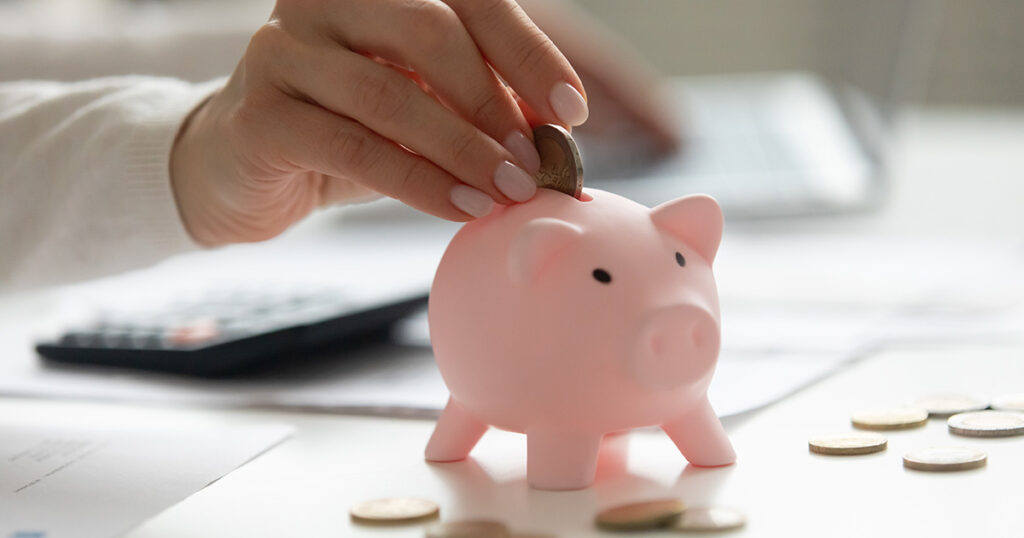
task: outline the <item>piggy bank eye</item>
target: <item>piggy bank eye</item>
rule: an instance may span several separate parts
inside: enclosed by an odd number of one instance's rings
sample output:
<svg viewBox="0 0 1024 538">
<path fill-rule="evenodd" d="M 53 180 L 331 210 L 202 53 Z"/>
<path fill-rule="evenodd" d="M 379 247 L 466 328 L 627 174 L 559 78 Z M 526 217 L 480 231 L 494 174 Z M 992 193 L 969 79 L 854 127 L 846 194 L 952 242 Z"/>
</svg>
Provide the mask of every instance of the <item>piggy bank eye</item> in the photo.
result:
<svg viewBox="0 0 1024 538">
<path fill-rule="evenodd" d="M 678 265 L 682 267 L 685 267 L 685 259 L 683 255 L 679 252 L 675 252 L 675 258 Z"/>
<path fill-rule="evenodd" d="M 611 276 L 606 270 L 598 268 L 593 271 L 592 274 L 595 280 L 604 284 L 607 284 L 611 282 Z"/>
</svg>

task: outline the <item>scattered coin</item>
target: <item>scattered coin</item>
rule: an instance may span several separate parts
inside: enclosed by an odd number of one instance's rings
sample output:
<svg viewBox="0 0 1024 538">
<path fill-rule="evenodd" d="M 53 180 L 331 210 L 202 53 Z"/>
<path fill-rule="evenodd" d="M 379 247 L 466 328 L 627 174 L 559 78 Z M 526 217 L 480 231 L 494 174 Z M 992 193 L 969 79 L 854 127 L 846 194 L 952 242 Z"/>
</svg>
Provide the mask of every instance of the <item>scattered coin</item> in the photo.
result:
<svg viewBox="0 0 1024 538">
<path fill-rule="evenodd" d="M 1020 435 L 1024 434 L 1024 414 L 1005 411 L 979 411 L 954 415 L 948 419 L 948 426 L 950 433 L 963 436 L 978 437 L 1003 437 Z"/>
<path fill-rule="evenodd" d="M 851 432 L 847 433 L 818 436 L 809 440 L 809 451 L 827 455 L 859 455 L 879 452 L 887 449 L 887 441 L 885 437 L 876 434 Z"/>
<path fill-rule="evenodd" d="M 429 527 L 426 532 L 426 538 L 510 538 L 510 532 L 504 524 L 496 521 L 478 520 L 459 521 L 438 523 Z"/>
<path fill-rule="evenodd" d="M 931 417 L 947 417 L 956 414 L 966 412 L 983 410 L 988 408 L 989 403 L 970 396 L 953 394 L 933 394 L 919 399 L 914 403 L 914 407 L 922 408 L 928 412 Z"/>
<path fill-rule="evenodd" d="M 386 498 L 368 501 L 358 504 L 350 509 L 350 516 L 353 521 L 366 524 L 401 524 L 422 521 L 437 517 L 439 513 L 439 508 L 437 504 L 429 500 L 414 498 Z"/>
<path fill-rule="evenodd" d="M 992 400 L 992 408 L 999 410 L 1024 412 L 1024 393 L 1014 394 L 1004 395 L 997 397 Z"/>
<path fill-rule="evenodd" d="M 564 193 L 579 199 L 582 193 L 583 181 L 582 161 L 577 147 L 570 133 L 560 126 L 548 124 L 537 126 L 533 131 L 535 144 L 540 156 L 541 164 L 535 178 L 539 187 L 553 189 Z"/>
<path fill-rule="evenodd" d="M 903 408 L 881 409 L 864 411 L 853 415 L 851 420 L 854 427 L 869 430 L 896 430 L 909 429 L 923 426 L 927 423 L 928 413 L 922 408 Z"/>
<path fill-rule="evenodd" d="M 685 510 L 685 504 L 679 499 L 665 499 L 640 502 L 617 506 L 601 511 L 596 517 L 595 521 L 598 527 L 613 530 L 639 530 L 665 527 L 674 523 Z"/>
<path fill-rule="evenodd" d="M 948 472 L 974 469 L 986 466 L 987 458 L 985 452 L 975 449 L 960 447 L 932 447 L 906 453 L 903 458 L 904 466 L 910 469 L 934 472 Z"/>
<path fill-rule="evenodd" d="M 673 530 L 693 532 L 725 531 L 739 529 L 746 525 L 747 519 L 743 513 L 729 508 L 715 507 L 696 507 L 687 509 L 672 526 Z"/>
</svg>

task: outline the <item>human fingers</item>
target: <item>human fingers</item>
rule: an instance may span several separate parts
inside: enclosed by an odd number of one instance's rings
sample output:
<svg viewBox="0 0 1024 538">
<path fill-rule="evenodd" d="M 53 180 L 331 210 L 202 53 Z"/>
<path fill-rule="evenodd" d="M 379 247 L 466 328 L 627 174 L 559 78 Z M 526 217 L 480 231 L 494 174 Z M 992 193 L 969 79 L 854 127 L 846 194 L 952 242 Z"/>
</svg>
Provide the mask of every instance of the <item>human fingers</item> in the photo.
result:
<svg viewBox="0 0 1024 538">
<path fill-rule="evenodd" d="M 489 66 L 456 12 L 442 2 L 427 0 L 346 0 L 351 9 L 331 11 L 330 36 L 346 48 L 359 51 L 371 51 L 394 63 L 407 67 L 429 87 L 431 93 L 479 129 L 501 143 L 516 157 L 518 163 L 531 173 L 539 169 L 539 156 L 531 140 L 529 124 L 523 117 L 510 94 Z"/>
<path fill-rule="evenodd" d="M 512 162 L 515 157 L 496 141 L 422 91 L 407 78 L 361 55 L 339 47 L 325 45 L 312 51 L 292 56 L 292 62 L 285 69 L 286 86 L 293 88 L 300 95 L 337 114 L 350 117 L 376 133 L 425 157 L 463 182 L 491 196 L 494 201 L 505 204 L 530 199 L 537 189 L 532 177 Z"/>
<path fill-rule="evenodd" d="M 355 121 L 332 113 L 312 104 L 293 99 L 283 94 L 269 105 L 265 103 L 250 110 L 241 109 L 239 131 L 261 134 L 253 151 L 277 152 L 283 160 L 302 170 L 312 170 L 324 176 L 323 181 L 332 181 L 336 178 L 354 181 L 376 192 L 399 200 L 417 209 L 448 220 L 463 221 L 488 214 L 493 207 L 493 201 L 488 195 L 463 183 L 422 156 L 414 154 Z M 330 194 L 337 186 L 320 185 L 321 193 Z"/>
<path fill-rule="evenodd" d="M 483 54 L 494 68 L 545 122 L 559 123 L 569 127 L 579 125 L 586 121 L 589 111 L 582 83 L 570 64 L 554 44 L 530 19 L 514 0 L 444 0 L 458 15 Z"/>
</svg>

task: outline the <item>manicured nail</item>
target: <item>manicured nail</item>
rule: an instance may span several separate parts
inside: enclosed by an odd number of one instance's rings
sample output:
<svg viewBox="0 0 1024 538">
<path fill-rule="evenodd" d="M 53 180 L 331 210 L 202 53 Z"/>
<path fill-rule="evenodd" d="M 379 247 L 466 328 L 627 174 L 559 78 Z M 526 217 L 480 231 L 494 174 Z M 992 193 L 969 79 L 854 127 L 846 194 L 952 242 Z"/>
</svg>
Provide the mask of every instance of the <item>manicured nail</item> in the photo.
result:
<svg viewBox="0 0 1024 538">
<path fill-rule="evenodd" d="M 533 197 L 536 192 L 536 183 L 533 178 L 522 169 L 507 160 L 498 165 L 494 175 L 494 182 L 496 187 L 509 198 L 518 202 L 523 202 L 528 200 Z"/>
<path fill-rule="evenodd" d="M 532 174 L 537 172 L 540 167 L 540 158 L 535 146 L 526 135 L 516 129 L 510 133 L 504 140 L 503 146 L 518 159 L 526 171 Z"/>
<path fill-rule="evenodd" d="M 549 101 L 551 106 L 555 113 L 561 121 L 570 126 L 576 126 L 585 122 L 589 114 L 587 103 L 583 97 L 574 87 L 569 84 L 564 82 L 560 82 L 554 86 L 550 93 Z"/>
<path fill-rule="evenodd" d="M 465 213 L 478 218 L 488 215 L 492 211 L 494 203 L 491 197 L 483 192 L 467 185 L 458 184 L 451 189 L 449 197 L 452 204 Z"/>
</svg>

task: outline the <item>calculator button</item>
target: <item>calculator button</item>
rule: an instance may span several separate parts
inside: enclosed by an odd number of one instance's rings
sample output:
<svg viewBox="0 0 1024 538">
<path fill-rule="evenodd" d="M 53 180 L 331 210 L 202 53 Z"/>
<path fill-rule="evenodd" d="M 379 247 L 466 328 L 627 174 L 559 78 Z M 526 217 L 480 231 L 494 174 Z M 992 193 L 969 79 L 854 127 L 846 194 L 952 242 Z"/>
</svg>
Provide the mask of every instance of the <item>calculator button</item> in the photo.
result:
<svg viewBox="0 0 1024 538">
<path fill-rule="evenodd" d="M 165 340 L 172 345 L 181 346 L 195 346 L 208 343 L 217 339 L 221 336 L 221 331 L 220 326 L 216 320 L 211 318 L 200 318 L 188 322 L 174 325 L 165 332 Z"/>
</svg>

